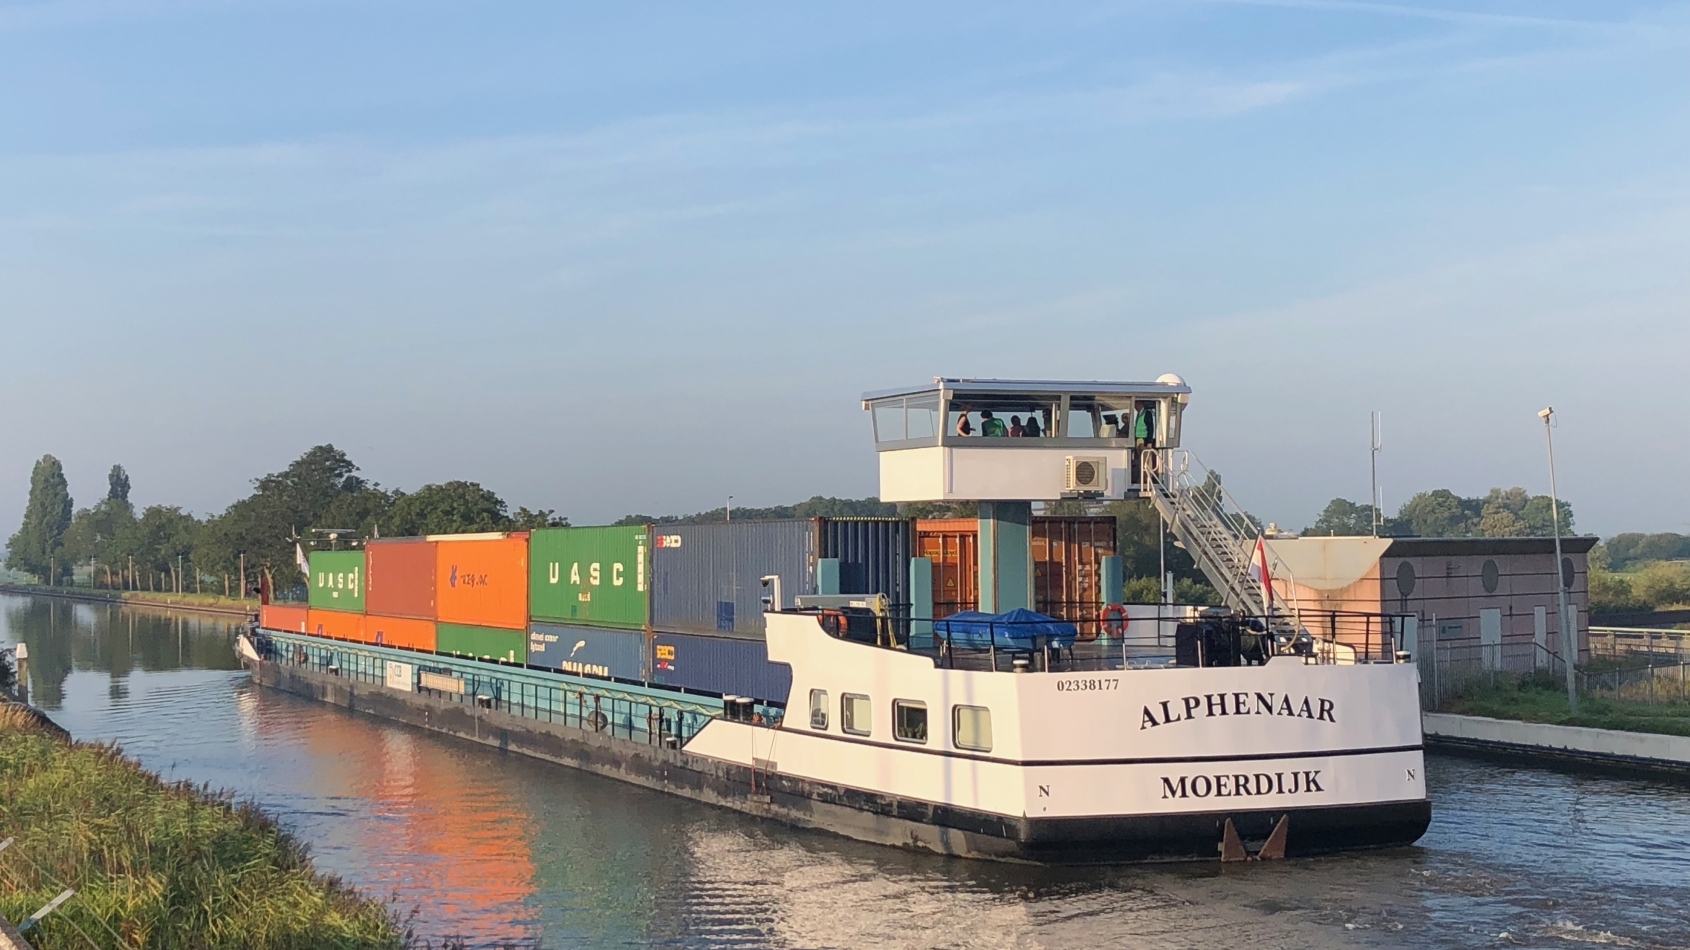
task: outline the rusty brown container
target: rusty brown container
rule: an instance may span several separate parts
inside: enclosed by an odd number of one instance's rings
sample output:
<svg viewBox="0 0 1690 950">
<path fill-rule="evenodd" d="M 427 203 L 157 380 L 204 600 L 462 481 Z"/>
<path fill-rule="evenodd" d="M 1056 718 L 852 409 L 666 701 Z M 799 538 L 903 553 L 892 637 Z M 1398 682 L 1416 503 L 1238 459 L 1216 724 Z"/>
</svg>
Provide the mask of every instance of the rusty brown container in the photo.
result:
<svg viewBox="0 0 1690 950">
<path fill-rule="evenodd" d="M 978 609 L 979 597 L 978 520 L 969 518 L 950 518 L 946 519 L 917 519 L 915 555 L 932 561 L 933 580 L 932 589 L 934 618 L 941 618 L 960 611 Z"/>
<path fill-rule="evenodd" d="M 437 542 L 421 539 L 398 539 L 394 540 L 372 540 L 365 547 L 366 594 L 365 609 L 368 614 L 390 617 L 432 620 L 436 617 L 436 600 Z"/>
<path fill-rule="evenodd" d="M 437 620 L 446 623 L 526 631 L 528 620 L 529 569 L 527 532 L 432 537 L 427 539 L 436 543 L 435 599 Z"/>
<path fill-rule="evenodd" d="M 307 628 L 306 632 L 310 635 L 357 642 L 369 642 L 365 632 L 365 614 L 312 608 L 308 612 Z"/>
<path fill-rule="evenodd" d="M 1079 623 L 1095 622 L 1103 603 L 1101 570 L 1103 557 L 1115 554 L 1117 546 L 1116 519 L 1112 516 L 1052 516 L 1033 518 L 1031 532 L 1035 609 L 1047 615 Z"/>
</svg>

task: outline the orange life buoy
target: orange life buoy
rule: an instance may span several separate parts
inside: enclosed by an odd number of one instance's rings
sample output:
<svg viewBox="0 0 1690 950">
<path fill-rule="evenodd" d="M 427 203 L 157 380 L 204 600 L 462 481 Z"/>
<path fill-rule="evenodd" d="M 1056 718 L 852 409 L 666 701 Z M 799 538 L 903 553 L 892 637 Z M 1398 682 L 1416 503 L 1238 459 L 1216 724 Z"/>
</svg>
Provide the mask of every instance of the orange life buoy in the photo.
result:
<svg viewBox="0 0 1690 950">
<path fill-rule="evenodd" d="M 1112 603 L 1104 605 L 1099 615 L 1099 623 L 1103 633 L 1111 637 L 1122 637 L 1129 626 L 1129 618 L 1125 606 L 1121 604 Z"/>
</svg>

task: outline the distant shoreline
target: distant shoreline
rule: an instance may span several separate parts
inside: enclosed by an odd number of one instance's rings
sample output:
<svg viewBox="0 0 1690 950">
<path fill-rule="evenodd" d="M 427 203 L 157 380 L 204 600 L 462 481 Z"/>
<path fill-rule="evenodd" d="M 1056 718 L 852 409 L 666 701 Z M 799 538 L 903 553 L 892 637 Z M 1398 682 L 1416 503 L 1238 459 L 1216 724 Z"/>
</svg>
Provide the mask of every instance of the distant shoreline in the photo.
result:
<svg viewBox="0 0 1690 950">
<path fill-rule="evenodd" d="M 137 591 L 110 591 L 22 584 L 0 583 L 0 593 L 51 597 L 93 603 L 114 603 L 126 606 L 160 607 L 230 616 L 246 617 L 256 615 L 259 605 L 257 601 L 244 601 L 207 595 L 179 595 L 166 593 Z"/>
</svg>

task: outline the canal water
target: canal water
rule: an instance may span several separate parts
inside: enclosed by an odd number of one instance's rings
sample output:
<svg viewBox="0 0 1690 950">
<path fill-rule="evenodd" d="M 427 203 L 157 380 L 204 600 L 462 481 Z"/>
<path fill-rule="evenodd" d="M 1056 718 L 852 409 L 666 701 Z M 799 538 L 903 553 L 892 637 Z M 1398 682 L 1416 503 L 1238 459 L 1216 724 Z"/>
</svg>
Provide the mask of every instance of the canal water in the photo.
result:
<svg viewBox="0 0 1690 950">
<path fill-rule="evenodd" d="M 477 947 L 793 947 L 1168 948 L 1485 947 L 1690 947 L 1690 787 L 1509 768 L 1439 756 L 1427 762 L 1436 809 L 1431 832 L 1413 849 L 1270 864 L 1051 869 L 995 865 L 911 854 L 784 827 L 253 687 L 233 659 L 231 623 L 196 615 L 0 595 L 0 645 L 29 644 L 31 698 L 78 738 L 116 741 L 143 764 L 169 777 L 210 784 L 256 801 L 309 844 L 318 865 L 393 903 L 428 938 L 460 937 Z"/>
</svg>

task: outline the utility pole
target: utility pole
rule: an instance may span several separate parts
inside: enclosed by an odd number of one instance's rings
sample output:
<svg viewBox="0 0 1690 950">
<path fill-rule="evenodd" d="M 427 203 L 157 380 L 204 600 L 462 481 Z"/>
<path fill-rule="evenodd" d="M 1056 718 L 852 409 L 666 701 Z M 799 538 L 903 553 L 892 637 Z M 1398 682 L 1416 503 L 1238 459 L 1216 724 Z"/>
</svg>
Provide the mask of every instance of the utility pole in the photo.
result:
<svg viewBox="0 0 1690 950">
<path fill-rule="evenodd" d="M 1566 580 L 1563 571 L 1563 561 L 1552 435 L 1553 407 L 1546 407 L 1537 414 L 1544 421 L 1549 464 L 1555 561 L 1553 573 L 1558 596 L 1558 612 L 1560 643 L 1566 668 L 1566 682 L 1570 713 L 1577 714 L 1577 694 L 1575 664 L 1577 657 L 1576 626 L 1570 622 Z"/>
<path fill-rule="evenodd" d="M 242 592 L 240 600 L 245 601 L 247 596 L 247 589 L 245 584 L 246 574 L 244 566 L 245 556 L 244 551 L 240 553 L 240 585 Z"/>
<path fill-rule="evenodd" d="M 725 511 L 725 520 L 731 524 L 731 504 L 734 496 L 728 494 Z"/>
</svg>

